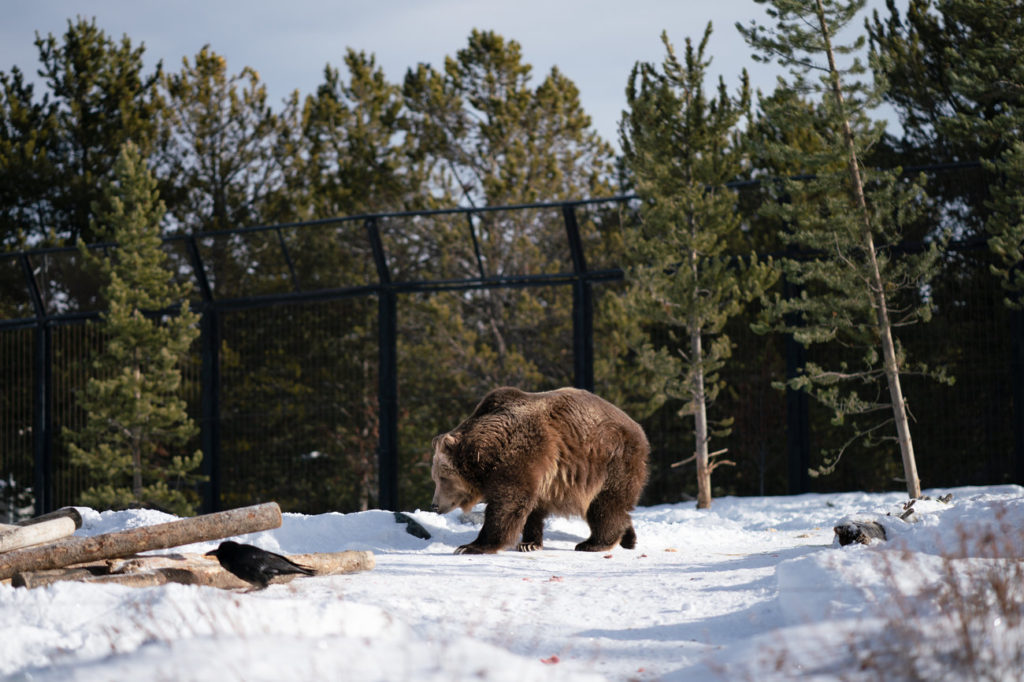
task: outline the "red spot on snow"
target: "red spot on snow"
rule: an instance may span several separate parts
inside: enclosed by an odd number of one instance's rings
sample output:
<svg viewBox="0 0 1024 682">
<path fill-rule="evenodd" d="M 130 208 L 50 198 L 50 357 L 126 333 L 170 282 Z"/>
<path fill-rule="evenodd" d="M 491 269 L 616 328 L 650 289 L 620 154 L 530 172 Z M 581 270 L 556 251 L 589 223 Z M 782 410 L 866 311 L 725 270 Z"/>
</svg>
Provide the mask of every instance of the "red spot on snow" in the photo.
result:
<svg viewBox="0 0 1024 682">
<path fill-rule="evenodd" d="M 563 578 L 559 576 L 552 576 L 545 582 L 562 582 Z"/>
<path fill-rule="evenodd" d="M 561 661 L 557 655 L 552 655 L 551 657 L 543 659 L 539 659 L 542 663 L 550 665 L 559 663 Z"/>
<path fill-rule="evenodd" d="M 609 559 L 613 558 L 613 554 L 606 554 L 608 555 L 604 555 L 603 558 L 608 559 Z"/>
</svg>

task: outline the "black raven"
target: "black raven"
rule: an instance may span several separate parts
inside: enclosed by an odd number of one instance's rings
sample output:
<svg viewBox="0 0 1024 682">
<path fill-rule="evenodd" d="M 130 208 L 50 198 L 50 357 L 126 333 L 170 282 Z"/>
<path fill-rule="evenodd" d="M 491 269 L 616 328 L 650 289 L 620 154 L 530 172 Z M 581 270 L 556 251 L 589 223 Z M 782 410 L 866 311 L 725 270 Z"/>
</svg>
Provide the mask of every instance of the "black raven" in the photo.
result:
<svg viewBox="0 0 1024 682">
<path fill-rule="evenodd" d="M 246 544 L 242 544 L 232 541 L 223 541 L 217 549 L 206 553 L 207 556 L 215 556 L 223 568 L 239 578 L 253 585 L 255 589 L 265 589 L 273 577 L 286 574 L 294 574 L 315 575 L 313 570 L 295 563 L 283 556 Z"/>
</svg>

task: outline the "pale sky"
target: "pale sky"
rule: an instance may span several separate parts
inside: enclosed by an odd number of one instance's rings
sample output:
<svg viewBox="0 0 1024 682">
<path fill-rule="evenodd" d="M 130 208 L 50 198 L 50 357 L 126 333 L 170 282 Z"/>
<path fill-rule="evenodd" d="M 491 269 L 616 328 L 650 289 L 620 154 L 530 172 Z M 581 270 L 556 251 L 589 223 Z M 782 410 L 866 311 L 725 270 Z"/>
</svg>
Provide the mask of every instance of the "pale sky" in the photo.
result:
<svg viewBox="0 0 1024 682">
<path fill-rule="evenodd" d="M 258 71 L 275 106 L 295 88 L 304 96 L 313 92 L 322 81 L 326 63 L 341 68 L 346 47 L 373 53 L 391 82 L 400 83 L 407 69 L 422 61 L 441 68 L 444 58 L 464 47 L 471 29 L 492 30 L 521 44 L 524 62 L 531 63 L 534 87 L 555 65 L 579 87 L 582 105 L 600 134 L 618 148 L 617 125 L 626 102 L 624 92 L 630 69 L 637 60 L 660 62 L 665 54 L 659 38 L 663 28 L 681 54 L 686 36 L 699 41 L 709 20 L 715 28 L 708 49 L 713 77 L 724 76 L 730 89 L 738 85 L 741 69 L 748 68 L 754 87 L 771 93 L 779 69 L 755 63 L 733 24 L 763 18 L 763 9 L 752 0 L 526 0 L 495 2 L 484 0 L 378 0 L 371 2 L 312 0 L 173 0 L 165 3 L 146 0 L 3 0 L 3 18 L 0 22 L 0 71 L 9 72 L 14 65 L 33 77 L 39 63 L 34 34 L 62 36 L 73 17 L 96 18 L 97 25 L 116 40 L 126 33 L 134 45 L 144 42 L 147 67 L 162 59 L 166 70 L 178 71 L 183 57 L 191 58 L 206 44 L 226 58 L 230 74 L 250 65 Z M 869 6 L 883 6 L 882 0 L 869 0 Z"/>
</svg>

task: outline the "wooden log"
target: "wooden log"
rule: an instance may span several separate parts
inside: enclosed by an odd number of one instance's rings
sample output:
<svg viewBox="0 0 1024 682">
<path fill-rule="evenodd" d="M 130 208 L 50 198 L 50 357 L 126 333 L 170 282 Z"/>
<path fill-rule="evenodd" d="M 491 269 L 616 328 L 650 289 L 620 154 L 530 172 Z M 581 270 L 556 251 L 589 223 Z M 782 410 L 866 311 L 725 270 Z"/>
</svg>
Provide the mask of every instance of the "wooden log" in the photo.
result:
<svg viewBox="0 0 1024 682">
<path fill-rule="evenodd" d="M 160 572 L 156 571 L 143 571 L 143 572 L 89 576 L 84 577 L 76 581 L 94 584 L 117 584 L 132 587 L 152 587 L 167 584 L 168 580 L 166 576 Z"/>
<path fill-rule="evenodd" d="M 16 550 L 52 542 L 66 538 L 74 534 L 76 527 L 74 520 L 68 517 L 56 517 L 30 525 L 20 526 L 0 532 L 0 553 Z"/>
<path fill-rule="evenodd" d="M 63 568 L 30 572 L 18 573 L 11 577 L 11 586 L 33 588 L 46 586 L 59 581 L 80 581 L 94 576 L 107 574 L 104 566 L 98 564 L 87 567 L 79 567 Z"/>
<path fill-rule="evenodd" d="M 280 508 L 275 502 L 262 504 L 90 537 L 67 539 L 41 547 L 25 548 L 0 555 L 0 581 L 21 572 L 59 568 L 91 561 L 123 557 L 149 550 L 163 549 L 280 527 L 282 520 Z"/>
<path fill-rule="evenodd" d="M 16 526 L 28 526 L 59 518 L 69 518 L 74 521 L 76 529 L 81 528 L 83 521 L 81 515 L 75 507 L 63 507 L 52 512 L 18 522 Z"/>
<path fill-rule="evenodd" d="M 197 554 L 176 554 L 172 555 L 141 556 L 61 569 L 18 573 L 12 579 L 12 586 L 31 588 L 45 586 L 61 580 L 102 584 L 119 584 L 140 587 L 160 585 L 170 582 L 230 589 L 246 588 L 251 586 L 223 569 L 215 558 Z M 346 551 L 335 553 L 319 553 L 290 555 L 290 559 L 314 570 L 317 576 L 343 574 L 373 569 L 376 559 L 371 551 Z M 273 577 L 271 584 L 290 582 L 296 575 Z"/>
<path fill-rule="evenodd" d="M 288 555 L 290 560 L 313 570 L 316 576 L 344 574 L 374 569 L 375 565 L 375 557 L 371 551 L 345 551 L 336 553 L 317 553 Z"/>
</svg>

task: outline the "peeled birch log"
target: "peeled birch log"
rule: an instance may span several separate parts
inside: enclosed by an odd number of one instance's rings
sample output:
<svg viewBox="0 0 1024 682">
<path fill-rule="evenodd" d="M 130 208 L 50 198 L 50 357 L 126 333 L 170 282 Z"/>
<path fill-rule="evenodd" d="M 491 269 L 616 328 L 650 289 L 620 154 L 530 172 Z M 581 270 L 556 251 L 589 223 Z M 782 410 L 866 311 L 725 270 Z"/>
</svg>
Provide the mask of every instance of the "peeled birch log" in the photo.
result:
<svg viewBox="0 0 1024 682">
<path fill-rule="evenodd" d="M 317 576 L 343 574 L 373 569 L 375 565 L 375 557 L 371 551 L 344 551 L 336 553 L 317 553 L 288 555 L 288 558 L 293 562 L 313 570 Z"/>
<path fill-rule="evenodd" d="M 0 581 L 20 572 L 51 569 L 98 560 L 129 556 L 139 552 L 168 548 L 276 528 L 282 524 L 281 511 L 276 502 L 262 504 L 90 537 L 65 539 L 45 546 L 17 550 L 0 555 Z"/>
<path fill-rule="evenodd" d="M 202 585 L 226 589 L 247 588 L 248 584 L 222 568 L 215 558 L 194 554 L 177 555 L 144 556 L 115 560 L 68 568 L 19 573 L 12 577 L 12 586 L 31 588 L 45 586 L 61 580 L 108 584 L 119 584 L 138 587 L 159 585 L 171 582 L 194 585 Z M 369 570 L 375 567 L 375 557 L 371 551 L 346 551 L 335 553 L 321 553 L 290 555 L 290 559 L 314 570 L 317 575 L 334 575 Z M 273 577 L 271 584 L 289 582 L 295 575 Z"/>
<path fill-rule="evenodd" d="M 29 525 L 18 526 L 0 531 L 0 553 L 7 552 L 46 543 L 50 543 L 72 536 L 76 529 L 74 519 L 67 517 L 55 517 Z"/>
<path fill-rule="evenodd" d="M 64 507 L 51 512 L 18 522 L 16 526 L 28 526 L 59 518 L 71 518 L 75 524 L 76 529 L 81 528 L 83 521 L 80 513 L 73 507 Z"/>
</svg>

